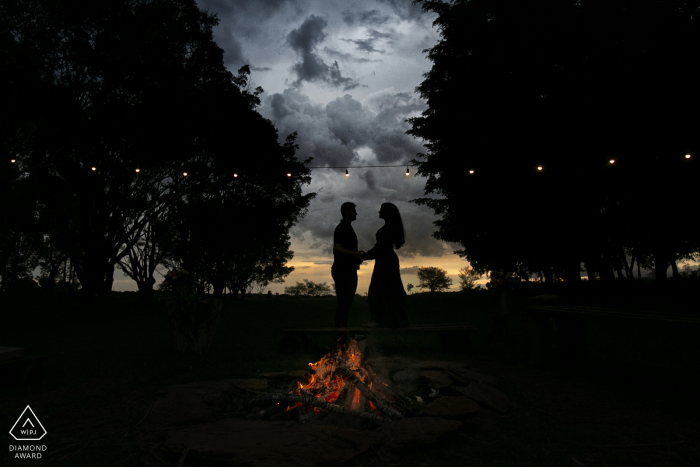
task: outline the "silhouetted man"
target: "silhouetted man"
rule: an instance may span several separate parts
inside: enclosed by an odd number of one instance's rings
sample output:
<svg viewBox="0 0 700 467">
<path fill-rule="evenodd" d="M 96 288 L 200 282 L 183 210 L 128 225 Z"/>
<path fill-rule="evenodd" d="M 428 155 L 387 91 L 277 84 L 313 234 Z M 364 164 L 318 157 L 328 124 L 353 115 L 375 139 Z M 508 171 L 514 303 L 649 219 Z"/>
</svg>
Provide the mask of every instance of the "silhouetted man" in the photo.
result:
<svg viewBox="0 0 700 467">
<path fill-rule="evenodd" d="M 357 271 L 362 261 L 362 251 L 357 250 L 358 242 L 357 237 L 351 224 L 357 218 L 355 203 L 347 202 L 341 205 L 342 219 L 334 231 L 333 247 L 334 261 L 331 271 L 335 284 L 337 300 L 337 308 L 335 316 L 335 327 L 340 328 L 347 327 L 348 315 L 356 292 L 358 280 Z"/>
</svg>

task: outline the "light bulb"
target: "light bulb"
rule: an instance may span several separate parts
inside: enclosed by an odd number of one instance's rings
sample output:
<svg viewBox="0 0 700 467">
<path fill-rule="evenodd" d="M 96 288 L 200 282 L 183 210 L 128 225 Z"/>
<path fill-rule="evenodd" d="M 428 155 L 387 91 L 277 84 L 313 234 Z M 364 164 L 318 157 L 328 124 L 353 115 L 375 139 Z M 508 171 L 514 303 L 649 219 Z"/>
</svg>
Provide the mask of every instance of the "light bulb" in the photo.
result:
<svg viewBox="0 0 700 467">
<path fill-rule="evenodd" d="M 690 154 L 686 154 L 685 157 L 687 159 L 691 158 L 691 155 Z M 13 161 L 14 163 L 14 160 Z"/>
<path fill-rule="evenodd" d="M 609 163 L 612 164 L 616 163 L 615 162 L 615 160 L 614 159 L 610 159 Z"/>
<path fill-rule="evenodd" d="M 469 170 L 470 175 L 471 174 L 474 174 L 474 170 Z"/>
<path fill-rule="evenodd" d="M 140 172 L 140 169 L 137 168 L 136 170 L 135 168 L 135 172 L 138 173 Z"/>
<path fill-rule="evenodd" d="M 238 176 L 237 172 L 236 174 L 235 172 L 233 175 L 234 178 L 237 178 Z"/>
<path fill-rule="evenodd" d="M 287 177 L 291 177 L 293 175 L 291 173 L 287 173 Z"/>
<path fill-rule="evenodd" d="M 11 159 L 11 163 L 15 163 L 15 159 Z"/>
<path fill-rule="evenodd" d="M 188 173 L 187 172 L 183 172 L 183 176 L 186 176 L 184 177 L 188 176 Z"/>
<path fill-rule="evenodd" d="M 345 176 L 348 177 L 349 175 L 349 173 L 347 169 L 346 170 Z"/>
<path fill-rule="evenodd" d="M 91 168 L 92 171 L 96 171 L 96 168 L 94 167 Z"/>
<path fill-rule="evenodd" d="M 409 170 L 409 168 L 407 167 L 405 175 L 408 176 L 410 175 Z"/>
<path fill-rule="evenodd" d="M 538 166 L 537 169 L 539 171 L 540 171 L 544 168 L 542 166 Z"/>
</svg>

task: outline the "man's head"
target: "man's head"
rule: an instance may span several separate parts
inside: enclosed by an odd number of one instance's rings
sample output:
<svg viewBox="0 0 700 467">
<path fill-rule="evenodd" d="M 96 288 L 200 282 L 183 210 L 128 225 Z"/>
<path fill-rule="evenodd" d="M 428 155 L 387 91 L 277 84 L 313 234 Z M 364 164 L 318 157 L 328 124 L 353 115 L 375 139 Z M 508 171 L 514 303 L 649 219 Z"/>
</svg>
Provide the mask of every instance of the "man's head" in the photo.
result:
<svg viewBox="0 0 700 467">
<path fill-rule="evenodd" d="M 356 211 L 356 205 L 351 202 L 346 202 L 341 205 L 341 214 L 344 221 L 351 222 L 355 220 L 357 216 Z"/>
</svg>

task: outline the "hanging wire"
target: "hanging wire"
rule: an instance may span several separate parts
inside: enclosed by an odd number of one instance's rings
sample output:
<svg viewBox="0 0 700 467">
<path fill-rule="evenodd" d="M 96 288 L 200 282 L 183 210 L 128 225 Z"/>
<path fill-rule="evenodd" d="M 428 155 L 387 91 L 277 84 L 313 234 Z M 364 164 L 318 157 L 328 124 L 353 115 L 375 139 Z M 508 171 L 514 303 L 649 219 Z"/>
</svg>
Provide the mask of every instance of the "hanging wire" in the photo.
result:
<svg viewBox="0 0 700 467">
<path fill-rule="evenodd" d="M 382 165 L 380 166 L 333 166 L 329 167 L 325 166 L 308 166 L 305 168 L 318 169 L 318 168 L 325 169 L 336 169 L 363 168 L 369 168 L 392 167 L 403 167 L 406 165 Z M 406 167 L 414 167 L 417 165 L 409 165 Z"/>
<path fill-rule="evenodd" d="M 351 168 L 355 169 L 368 168 L 387 168 L 406 167 L 405 175 L 410 176 L 410 167 L 416 167 L 418 164 L 401 165 L 378 165 L 356 166 L 307 166 L 308 169 L 345 169 L 345 176 L 349 178 L 349 169 Z M 616 159 L 609 159 L 608 164 L 612 165 L 616 164 Z M 536 168 L 539 173 L 545 168 L 539 164 Z M 691 159 L 691 154 L 684 154 L 684 159 Z M 12 164 L 17 163 L 16 159 L 9 159 Z M 470 169 L 468 174 L 474 174 L 476 170 Z M 239 174 L 235 171 L 232 177 L 237 178 Z M 286 172 L 287 177 L 292 177 L 292 172 Z M 95 172 L 97 169 L 95 166 L 91 167 L 91 171 Z M 47 164 L 46 166 L 64 165 L 62 164 Z M 181 174 L 187 178 L 188 174 L 186 171 Z M 140 174 L 140 169 L 136 167 L 135 172 Z M 23 171 L 26 172 L 28 168 Z"/>
</svg>

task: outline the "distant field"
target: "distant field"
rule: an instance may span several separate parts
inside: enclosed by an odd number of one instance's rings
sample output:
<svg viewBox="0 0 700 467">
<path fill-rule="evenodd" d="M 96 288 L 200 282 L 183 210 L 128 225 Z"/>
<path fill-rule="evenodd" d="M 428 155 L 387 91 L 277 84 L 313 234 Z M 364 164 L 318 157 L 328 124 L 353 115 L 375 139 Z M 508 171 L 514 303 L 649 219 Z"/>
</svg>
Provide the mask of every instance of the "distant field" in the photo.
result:
<svg viewBox="0 0 700 467">
<path fill-rule="evenodd" d="M 145 375 L 163 382 L 180 382 L 205 379 L 252 377 L 260 372 L 305 369 L 307 363 L 318 360 L 334 342 L 331 336 L 313 336 L 308 354 L 285 355 L 278 351 L 281 329 L 303 327 L 332 327 L 335 297 L 314 298 L 252 297 L 242 300 L 226 300 L 212 352 L 205 357 L 181 357 L 171 348 L 166 325 L 164 304 L 158 301 L 151 309 L 140 309 L 137 292 L 114 292 L 111 304 L 91 312 L 80 312 L 79 305 L 71 305 L 48 312 L 42 305 L 7 305 L 0 313 L 0 346 L 25 347 L 28 355 L 46 354 L 51 356 L 45 380 L 32 389 L 39 391 L 68 384 L 95 376 L 109 374 Z M 588 347 L 592 362 L 649 374 L 675 376 L 699 380 L 700 348 L 697 330 L 632 330 L 620 325 L 594 324 L 587 328 Z M 492 323 L 492 296 L 490 292 L 464 293 L 431 293 L 415 294 L 408 297 L 407 312 L 412 324 L 469 322 L 480 328 L 473 340 L 476 350 L 461 357 L 499 360 L 513 363 L 526 361 L 524 323 L 519 310 L 529 303 L 525 298 L 540 293 L 537 288 L 519 292 L 514 300 L 511 324 L 516 342 L 515 351 L 504 347 L 484 348 Z M 436 334 L 378 337 L 378 351 L 385 354 L 454 359 L 460 356 L 443 349 Z M 359 326 L 369 319 L 365 297 L 356 297 L 350 316 L 350 326 Z"/>
</svg>

